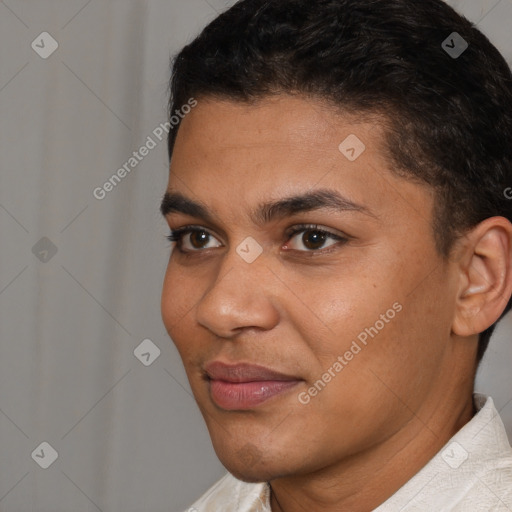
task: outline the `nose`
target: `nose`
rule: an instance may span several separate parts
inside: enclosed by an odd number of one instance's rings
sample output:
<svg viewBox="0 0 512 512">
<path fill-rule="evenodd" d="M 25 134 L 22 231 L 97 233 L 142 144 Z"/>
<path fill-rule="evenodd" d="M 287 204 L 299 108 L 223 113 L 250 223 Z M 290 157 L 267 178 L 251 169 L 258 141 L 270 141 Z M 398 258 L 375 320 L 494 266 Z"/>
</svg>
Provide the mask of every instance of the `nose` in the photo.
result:
<svg viewBox="0 0 512 512">
<path fill-rule="evenodd" d="M 217 274 L 214 282 L 196 306 L 196 321 L 219 337 L 229 338 L 234 336 L 242 329 L 251 328 L 265 330 L 273 328 L 279 320 L 279 313 L 276 306 L 277 300 L 276 292 L 279 281 L 267 265 L 264 253 L 251 263 L 245 261 L 234 251 L 226 256 Z"/>
</svg>

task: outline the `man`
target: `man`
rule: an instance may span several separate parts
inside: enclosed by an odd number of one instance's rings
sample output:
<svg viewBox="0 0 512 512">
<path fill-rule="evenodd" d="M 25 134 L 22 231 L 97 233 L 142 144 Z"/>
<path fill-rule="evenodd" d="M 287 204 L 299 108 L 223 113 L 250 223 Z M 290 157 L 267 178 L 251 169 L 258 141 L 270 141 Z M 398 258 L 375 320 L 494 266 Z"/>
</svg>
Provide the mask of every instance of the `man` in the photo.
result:
<svg viewBox="0 0 512 512">
<path fill-rule="evenodd" d="M 512 291 L 512 204 L 506 191 L 512 184 L 512 75 L 502 56 L 476 28 L 440 0 L 242 0 L 217 18 L 175 58 L 172 80 L 171 115 L 179 114 L 179 127 L 169 133 L 170 178 L 161 209 L 169 224 L 173 246 L 162 292 L 162 318 L 181 356 L 195 398 L 208 427 L 215 451 L 228 473 L 188 510 L 230 512 L 506 511 L 512 509 L 512 451 L 492 398 L 473 392 L 475 374 L 497 321 L 509 310 Z"/>
</svg>

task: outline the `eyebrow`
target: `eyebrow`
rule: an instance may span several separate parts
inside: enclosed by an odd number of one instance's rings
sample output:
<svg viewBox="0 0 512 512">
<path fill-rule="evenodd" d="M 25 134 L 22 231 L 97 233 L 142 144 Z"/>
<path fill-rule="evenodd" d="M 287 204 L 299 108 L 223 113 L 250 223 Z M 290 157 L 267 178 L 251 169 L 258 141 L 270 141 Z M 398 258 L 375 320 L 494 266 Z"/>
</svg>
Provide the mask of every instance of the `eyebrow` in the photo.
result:
<svg viewBox="0 0 512 512">
<path fill-rule="evenodd" d="M 356 211 L 377 218 L 368 208 L 350 201 L 335 190 L 329 189 L 320 189 L 305 194 L 292 196 L 273 201 L 261 203 L 258 207 L 250 212 L 250 218 L 256 225 L 261 225 L 300 213 L 324 209 L 336 212 Z M 173 212 L 180 213 L 202 219 L 213 224 L 215 220 L 213 215 L 203 203 L 195 201 L 178 192 L 166 192 L 161 203 L 160 210 L 164 217 Z"/>
</svg>

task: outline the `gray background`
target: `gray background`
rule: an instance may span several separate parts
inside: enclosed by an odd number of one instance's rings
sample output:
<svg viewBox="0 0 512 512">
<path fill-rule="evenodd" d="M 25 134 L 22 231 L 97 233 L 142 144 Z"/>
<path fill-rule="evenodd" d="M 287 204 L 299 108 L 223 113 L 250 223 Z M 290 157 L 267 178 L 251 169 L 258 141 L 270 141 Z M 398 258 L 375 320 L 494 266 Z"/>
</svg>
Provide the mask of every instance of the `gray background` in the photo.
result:
<svg viewBox="0 0 512 512">
<path fill-rule="evenodd" d="M 169 254 L 168 230 L 157 209 L 167 183 L 168 164 L 163 140 L 102 201 L 95 198 L 92 192 L 114 174 L 166 118 L 169 57 L 199 32 L 216 14 L 232 3 L 219 0 L 3 0 L 0 5 L 0 230 L 2 247 L 0 265 L 0 512 L 60 511 L 176 512 L 184 509 L 226 472 L 214 454 L 204 422 L 192 397 L 179 357 L 165 330 L 160 315 L 160 291 Z M 478 376 L 477 390 L 492 395 L 512 437 L 511 319 L 506 317 L 493 339 Z M 512 0 L 463 0 L 450 3 L 472 20 L 498 47 L 510 64 L 512 60 Z M 151 339 L 162 353 L 147 367 L 133 353 L 143 339 Z M 34 40 L 47 51 L 50 43 L 38 36 L 46 30 L 58 43 L 58 49 L 45 60 L 30 46 Z M 45 470 L 35 462 L 49 459 L 48 448 L 37 448 L 45 440 L 58 452 L 58 458 Z"/>
</svg>

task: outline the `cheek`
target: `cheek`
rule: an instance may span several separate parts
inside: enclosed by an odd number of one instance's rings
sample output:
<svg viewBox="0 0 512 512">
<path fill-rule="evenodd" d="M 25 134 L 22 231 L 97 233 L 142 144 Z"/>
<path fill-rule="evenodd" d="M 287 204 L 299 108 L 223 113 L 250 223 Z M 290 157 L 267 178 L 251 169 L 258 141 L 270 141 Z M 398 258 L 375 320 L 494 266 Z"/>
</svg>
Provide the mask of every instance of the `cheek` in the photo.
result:
<svg viewBox="0 0 512 512">
<path fill-rule="evenodd" d="M 347 364 L 345 375 L 345 385 L 363 401 L 373 402 L 374 408 L 384 403 L 389 407 L 400 407 L 401 401 L 408 404 L 412 407 L 420 404 L 423 398 L 435 383 L 448 342 L 450 327 L 450 306 L 438 296 L 443 284 L 443 277 L 433 272 L 422 284 L 414 289 L 410 281 L 401 284 L 393 289 L 389 283 L 390 292 L 375 299 L 371 308 L 365 310 L 365 318 L 358 317 L 359 326 L 356 332 L 352 329 L 352 339 L 362 349 L 355 356 L 348 355 L 353 359 Z"/>
<path fill-rule="evenodd" d="M 326 280 L 320 289 L 309 286 L 302 279 L 304 303 L 308 306 L 297 309 L 292 320 L 300 329 L 301 337 L 307 342 L 317 364 L 311 366 L 311 379 L 321 377 L 320 373 L 332 368 L 340 355 L 346 361 L 342 362 L 345 378 L 335 379 L 365 395 L 368 388 L 368 381 L 377 379 L 369 370 L 379 375 L 385 375 L 400 388 L 404 383 L 420 374 L 433 372 L 443 350 L 441 340 L 445 338 L 450 313 L 446 303 L 437 299 L 444 278 L 421 264 L 400 264 L 395 256 L 394 265 L 383 265 L 384 258 L 375 263 L 367 262 L 364 271 L 346 273 L 340 267 L 339 278 Z M 331 370 L 338 376 L 342 371 Z M 350 372 L 345 371 L 350 366 Z"/>
<path fill-rule="evenodd" d="M 191 285 L 190 280 L 186 280 L 181 273 L 175 270 L 175 265 L 169 264 L 163 281 L 161 300 L 161 311 L 162 319 L 168 333 L 179 349 L 180 332 L 186 331 L 187 319 L 194 301 L 193 293 L 194 287 Z"/>
<path fill-rule="evenodd" d="M 168 265 L 164 279 L 161 297 L 161 313 L 164 324 L 167 330 L 169 331 L 175 323 L 177 318 L 177 306 L 176 301 L 178 294 L 172 291 L 174 287 L 172 284 L 173 280 L 171 271 Z"/>
<path fill-rule="evenodd" d="M 300 325 L 302 338 L 307 340 L 311 350 L 317 354 L 322 364 L 329 366 L 338 356 L 343 354 L 351 348 L 353 342 L 359 340 L 360 347 L 365 347 L 364 342 L 384 335 L 400 314 L 401 304 L 396 304 L 398 299 L 402 294 L 393 289 L 388 281 L 383 280 L 377 285 L 372 277 L 364 273 L 346 275 L 341 268 L 337 279 L 330 279 L 323 285 L 321 290 L 317 289 L 313 292 L 305 290 L 302 297 L 308 297 L 304 302 L 309 308 L 301 307 L 293 321 Z"/>
</svg>

